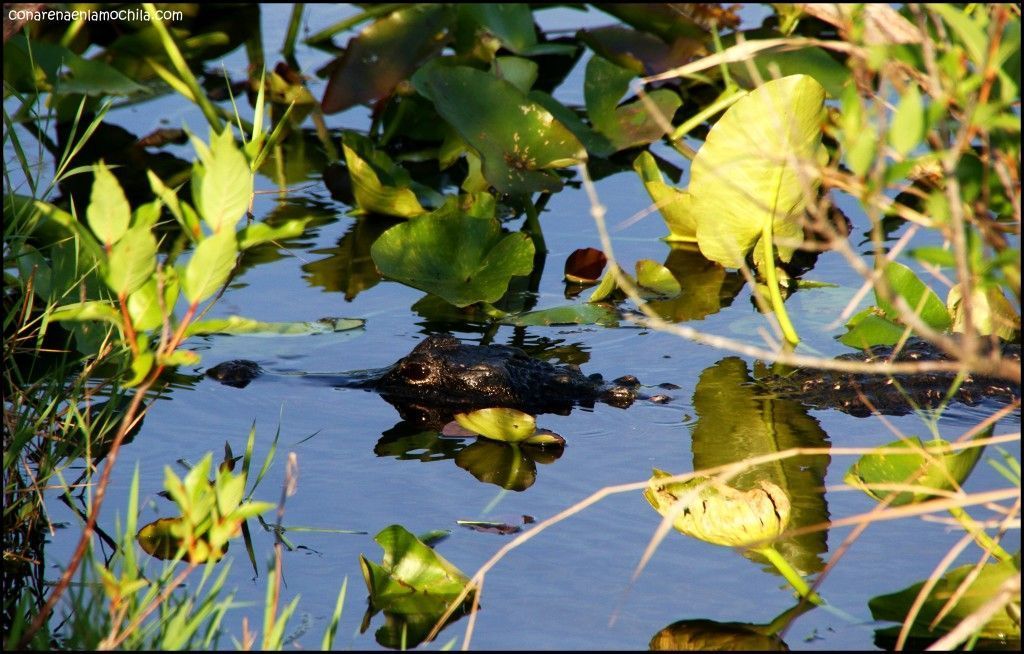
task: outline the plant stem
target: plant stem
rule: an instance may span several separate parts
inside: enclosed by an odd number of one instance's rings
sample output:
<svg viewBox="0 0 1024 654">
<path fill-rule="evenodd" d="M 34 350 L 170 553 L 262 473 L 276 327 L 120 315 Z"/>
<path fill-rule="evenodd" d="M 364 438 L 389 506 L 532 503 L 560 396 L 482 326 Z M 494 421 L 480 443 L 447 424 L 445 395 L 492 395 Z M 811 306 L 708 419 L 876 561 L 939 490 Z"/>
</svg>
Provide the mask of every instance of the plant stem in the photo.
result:
<svg viewBox="0 0 1024 654">
<path fill-rule="evenodd" d="M 787 581 L 798 593 L 801 597 L 818 606 L 822 606 L 826 603 L 816 592 L 812 592 L 809 585 L 773 546 L 768 546 L 763 548 L 754 548 L 754 551 L 760 554 L 769 560 Z"/>
<path fill-rule="evenodd" d="M 800 340 L 786 312 L 776 273 L 773 246 L 773 221 L 770 216 L 765 222 L 762 231 L 762 245 L 764 249 L 764 259 L 765 273 L 773 308 L 784 336 L 789 343 L 795 346 Z"/>
<path fill-rule="evenodd" d="M 295 43 L 300 29 L 302 16 L 304 8 L 304 3 L 294 3 L 292 12 L 288 28 L 281 53 L 288 63 L 294 67 L 296 63 L 295 54 Z"/>
<path fill-rule="evenodd" d="M 523 229 L 529 233 L 533 241 L 536 253 L 544 253 L 548 252 L 539 221 L 538 210 L 529 197 L 524 203 L 526 217 L 526 221 Z"/>
<path fill-rule="evenodd" d="M 949 512 L 955 518 L 983 549 L 990 552 L 1001 561 L 1008 562 L 1012 561 L 1013 557 L 1008 553 L 986 533 L 982 527 L 976 523 L 970 515 L 962 507 L 949 507 Z"/>
</svg>

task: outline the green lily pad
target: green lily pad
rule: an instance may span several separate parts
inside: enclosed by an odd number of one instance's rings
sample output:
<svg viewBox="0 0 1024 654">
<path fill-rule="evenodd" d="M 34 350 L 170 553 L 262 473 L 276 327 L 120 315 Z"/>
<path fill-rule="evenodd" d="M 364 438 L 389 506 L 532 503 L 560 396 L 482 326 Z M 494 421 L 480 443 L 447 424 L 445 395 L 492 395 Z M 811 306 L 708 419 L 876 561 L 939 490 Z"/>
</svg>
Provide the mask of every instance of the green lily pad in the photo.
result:
<svg viewBox="0 0 1024 654">
<path fill-rule="evenodd" d="M 375 540 L 385 551 L 380 564 L 374 563 L 361 554 L 360 563 L 373 608 L 401 614 L 424 614 L 437 615 L 443 612 L 454 598 L 462 592 L 469 580 L 462 572 L 400 525 L 391 525 L 376 535 Z"/>
<path fill-rule="evenodd" d="M 485 72 L 463 66 L 446 65 L 435 60 L 418 71 L 412 78 L 416 90 L 433 102 L 438 112 L 481 157 L 483 175 L 499 192 L 517 195 L 560 190 L 562 183 L 549 169 L 570 166 L 586 160 L 586 153 L 580 141 L 546 109 L 528 98 L 512 83 Z"/>
<path fill-rule="evenodd" d="M 922 605 L 910 630 L 910 636 L 934 639 L 950 631 L 977 610 L 994 598 L 1003 584 L 1014 576 L 1020 577 L 1020 555 L 1013 560 L 985 564 L 949 612 L 945 606 L 967 579 L 975 574 L 974 565 L 970 564 L 953 569 L 941 577 Z M 920 582 L 895 593 L 874 597 L 868 603 L 874 620 L 903 622 L 916 602 L 924 583 Z M 1003 640 L 1020 640 L 1020 622 L 1007 610 L 998 610 L 985 624 L 971 631 L 980 637 Z M 931 627 L 937 618 L 939 623 Z"/>
<path fill-rule="evenodd" d="M 877 345 L 893 345 L 899 341 L 905 331 L 904 327 L 885 317 L 878 315 L 876 307 L 869 307 L 854 315 L 846 324 L 848 331 L 839 337 L 840 342 L 851 347 L 865 349 Z"/>
<path fill-rule="evenodd" d="M 682 102 L 678 95 L 670 89 L 658 89 L 648 93 L 648 99 L 657 109 L 650 109 L 648 104 L 639 99 L 619 107 L 618 102 L 628 90 L 630 81 L 637 75 L 634 71 L 618 66 L 599 56 L 593 56 L 587 65 L 584 87 L 585 101 L 589 118 L 596 129 L 610 140 L 616 151 L 650 143 L 662 137 L 668 131 L 664 128 L 670 125 L 673 117 Z"/>
<path fill-rule="evenodd" d="M 692 209 L 692 197 L 689 192 L 678 189 L 666 183 L 654 158 L 649 152 L 644 151 L 634 160 L 633 168 L 641 178 L 645 188 L 668 226 L 670 233 L 665 239 L 674 242 L 697 242 L 697 218 Z"/>
<path fill-rule="evenodd" d="M 675 504 L 692 494 L 684 509 L 677 514 L 672 525 L 681 533 L 714 544 L 732 547 L 743 547 L 762 544 L 778 537 L 788 526 L 791 507 L 790 500 L 783 490 L 771 482 L 761 481 L 759 487 L 741 491 L 719 483 L 709 482 L 710 478 L 699 477 L 683 482 L 664 483 L 657 481 L 673 475 L 655 468 L 648 487 L 644 492 L 645 499 L 662 515 L 668 515 Z"/>
<path fill-rule="evenodd" d="M 361 212 L 409 218 L 427 213 L 427 209 L 422 205 L 420 197 L 414 189 L 414 183 L 406 170 L 391 160 L 385 153 L 374 148 L 369 139 L 353 132 L 346 132 L 343 137 L 343 148 L 347 166 L 352 182 L 352 191 Z"/>
<path fill-rule="evenodd" d="M 461 427 L 492 440 L 511 443 L 522 442 L 535 434 L 536 430 L 535 416 L 511 408 L 495 407 L 477 410 L 466 413 L 456 413 L 455 419 Z"/>
<path fill-rule="evenodd" d="M 502 324 L 521 326 L 540 326 L 582 324 L 595 324 L 610 327 L 616 327 L 619 323 L 619 314 L 615 309 L 602 305 L 589 303 L 585 304 L 554 307 L 523 313 L 507 315 L 498 321 Z"/>
<path fill-rule="evenodd" d="M 884 275 L 894 293 L 905 300 L 910 308 L 915 311 L 926 324 L 938 331 L 943 331 L 951 327 L 952 319 L 943 302 L 910 268 L 897 262 L 889 262 L 884 271 Z M 889 319 L 899 320 L 899 311 L 893 306 L 880 297 L 876 290 L 875 296 L 877 304 Z"/>
<path fill-rule="evenodd" d="M 654 75 L 684 65 L 703 45 L 701 41 L 687 37 L 678 37 L 669 44 L 649 32 L 635 30 L 619 25 L 580 30 L 577 34 L 578 38 L 603 58 L 638 75 Z"/>
<path fill-rule="evenodd" d="M 849 470 L 844 478 L 845 482 L 862 490 L 874 499 L 881 501 L 896 493 L 896 497 L 889 502 L 892 507 L 921 502 L 936 496 L 927 489 L 938 491 L 952 491 L 958 489 L 974 468 L 982 453 L 984 447 L 974 447 L 956 451 L 950 450 L 948 442 L 938 439 L 924 443 L 916 436 L 885 445 L 882 449 L 906 450 L 907 454 L 870 453 L 860 458 Z M 912 485 L 922 489 L 913 492 L 889 490 L 873 487 L 888 484 Z M 975 438 L 986 438 L 991 436 L 994 426 L 986 429 Z"/>
<path fill-rule="evenodd" d="M 230 316 L 226 318 L 208 319 L 191 323 L 186 331 L 186 336 L 201 334 L 257 334 L 280 335 L 306 335 L 338 332 L 362 328 L 366 320 L 345 318 L 325 318 L 315 321 L 265 322 L 237 316 Z"/>
<path fill-rule="evenodd" d="M 512 276 L 529 274 L 533 267 L 534 246 L 529 236 L 522 232 L 504 234 L 496 219 L 471 216 L 458 209 L 454 200 L 449 200 L 442 209 L 389 229 L 371 246 L 371 255 L 378 268 L 384 275 L 408 285 L 437 295 L 460 308 L 478 302 L 495 302 L 504 294 Z"/>
<path fill-rule="evenodd" d="M 1006 340 L 1012 340 L 1016 332 L 1020 331 L 1020 316 L 1006 297 L 1000 287 L 995 285 L 986 287 L 978 285 L 974 287 L 972 295 L 972 321 L 979 334 L 988 335 L 993 333 Z M 947 306 L 953 318 L 952 331 L 962 333 L 966 331 L 966 318 L 962 309 L 962 294 L 961 285 L 957 284 L 951 288 L 947 297 Z"/>
<path fill-rule="evenodd" d="M 659 263 L 652 260 L 644 259 L 636 262 L 635 266 L 636 274 L 635 278 L 623 272 L 621 273 L 636 286 L 642 298 L 674 297 L 680 293 L 681 287 L 669 269 Z M 607 299 L 618 291 L 617 282 L 610 268 L 598 286 L 594 290 L 588 298 L 588 302 L 599 302 Z M 623 297 L 621 290 L 616 296 Z"/>
<path fill-rule="evenodd" d="M 324 113 L 335 113 L 355 105 L 372 102 L 391 94 L 399 83 L 408 78 L 422 61 L 440 51 L 445 43 L 445 32 L 452 20 L 451 8 L 443 5 L 420 4 L 399 9 L 367 26 L 359 35 L 350 40 L 343 54 L 331 64 L 331 72 L 322 103 Z"/>
<path fill-rule="evenodd" d="M 708 258 L 728 267 L 739 268 L 748 253 L 759 243 L 765 222 L 771 219 L 780 259 L 788 262 L 802 237 L 801 219 L 805 208 L 807 187 L 814 188 L 819 184 L 811 167 L 820 157 L 822 126 L 825 120 L 824 89 L 817 81 L 807 75 L 795 75 L 766 83 L 734 103 L 713 127 L 693 162 L 689 190 L 692 197 L 692 210 L 697 219 L 697 240 L 702 253 Z M 755 262 L 763 257 L 759 248 L 755 254 Z"/>
</svg>

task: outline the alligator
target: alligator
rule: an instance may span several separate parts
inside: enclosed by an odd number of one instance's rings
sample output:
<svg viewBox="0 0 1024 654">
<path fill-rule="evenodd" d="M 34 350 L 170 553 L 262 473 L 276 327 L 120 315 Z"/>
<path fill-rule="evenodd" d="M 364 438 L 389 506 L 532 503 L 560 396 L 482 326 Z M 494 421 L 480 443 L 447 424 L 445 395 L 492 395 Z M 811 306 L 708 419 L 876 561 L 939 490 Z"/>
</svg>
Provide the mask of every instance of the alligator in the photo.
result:
<svg viewBox="0 0 1024 654">
<path fill-rule="evenodd" d="M 437 426 L 450 421 L 454 413 L 489 407 L 510 407 L 532 414 L 545 413 L 567 414 L 574 406 L 593 407 L 596 401 L 626 409 L 638 398 L 667 401 L 664 395 L 649 397 L 640 393 L 640 382 L 630 374 L 607 383 L 600 374 L 584 375 L 577 366 L 552 364 L 533 358 L 517 347 L 501 345 L 465 345 L 454 337 L 433 335 L 421 342 L 406 356 L 386 368 L 357 371 L 340 375 L 307 375 L 339 387 L 358 388 L 375 391 L 397 408 L 403 419 L 419 424 Z M 206 372 L 208 376 L 230 386 L 244 387 L 263 372 L 260 366 L 251 360 L 233 360 L 215 366 Z"/>
<path fill-rule="evenodd" d="M 788 375 L 771 374 L 757 380 L 756 384 L 772 396 L 792 398 L 813 409 L 835 409 L 857 417 L 869 416 L 875 412 L 887 415 L 907 415 L 916 407 L 933 408 L 943 403 L 953 388 L 949 401 L 972 406 L 982 403 L 1007 404 L 1021 398 L 1019 382 L 968 374 L 954 390 L 955 373 L 947 371 L 931 371 L 887 376 L 878 374 L 856 373 L 805 368 L 796 370 Z M 897 351 L 891 346 L 875 346 L 864 351 L 840 355 L 835 359 L 870 363 L 884 361 L 900 362 L 954 360 L 949 355 L 928 341 L 913 336 Z M 1001 357 L 1020 362 L 1020 343 L 1001 343 Z"/>
</svg>

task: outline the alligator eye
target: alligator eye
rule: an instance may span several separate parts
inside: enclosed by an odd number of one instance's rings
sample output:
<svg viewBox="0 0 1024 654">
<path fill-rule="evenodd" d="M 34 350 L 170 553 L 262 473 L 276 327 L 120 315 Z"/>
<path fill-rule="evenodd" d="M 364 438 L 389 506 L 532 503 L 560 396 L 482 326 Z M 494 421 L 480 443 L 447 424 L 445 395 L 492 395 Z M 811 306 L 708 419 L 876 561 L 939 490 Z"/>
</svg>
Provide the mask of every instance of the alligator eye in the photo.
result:
<svg viewBox="0 0 1024 654">
<path fill-rule="evenodd" d="M 408 363 L 403 366 L 402 371 L 403 375 L 408 381 L 416 383 L 426 381 L 429 376 L 429 371 L 427 367 L 420 363 Z"/>
</svg>

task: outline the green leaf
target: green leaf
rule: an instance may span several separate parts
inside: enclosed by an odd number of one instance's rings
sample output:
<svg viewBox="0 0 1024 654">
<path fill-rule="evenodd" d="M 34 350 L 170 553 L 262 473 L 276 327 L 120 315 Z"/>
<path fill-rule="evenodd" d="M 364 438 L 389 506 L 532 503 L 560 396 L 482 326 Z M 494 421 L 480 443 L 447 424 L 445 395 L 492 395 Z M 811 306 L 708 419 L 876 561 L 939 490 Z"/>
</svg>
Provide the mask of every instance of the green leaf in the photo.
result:
<svg viewBox="0 0 1024 654">
<path fill-rule="evenodd" d="M 343 147 L 348 171 L 352 181 L 353 194 L 360 209 L 364 212 L 409 218 L 421 215 L 427 212 L 411 188 L 412 182 L 407 172 L 400 166 L 396 164 L 384 153 L 374 149 L 369 139 L 353 132 L 346 132 L 343 137 Z"/>
<path fill-rule="evenodd" d="M 455 414 L 455 419 L 463 428 L 480 435 L 493 440 L 511 443 L 519 443 L 533 436 L 536 431 L 536 424 L 534 416 L 511 408 L 499 408 L 495 407 Z"/>
<path fill-rule="evenodd" d="M 445 44 L 445 32 L 452 19 L 451 9 L 447 6 L 422 4 L 402 8 L 370 24 L 357 36 L 350 40 L 343 54 L 330 64 L 331 72 L 324 95 L 322 106 L 324 113 L 335 113 L 355 105 L 370 103 L 391 94 L 397 85 L 413 73 L 422 61 L 438 52 Z"/>
<path fill-rule="evenodd" d="M 825 120 L 824 89 L 812 77 L 795 75 L 766 83 L 733 104 L 711 130 L 706 141 L 693 160 L 689 190 L 692 197 L 692 210 L 697 219 L 697 238 L 702 254 L 726 267 L 740 268 L 744 258 L 760 241 L 765 221 L 771 220 L 780 258 L 787 262 L 802 237 L 801 219 L 806 205 L 806 191 L 817 187 L 819 181 L 814 168 L 821 142 L 821 127 Z"/>
<path fill-rule="evenodd" d="M 532 60 L 519 57 L 496 57 L 492 64 L 491 73 L 500 79 L 504 79 L 510 82 L 523 93 L 527 95 L 538 76 L 539 65 Z"/>
<path fill-rule="evenodd" d="M 952 630 L 998 595 L 999 591 L 1008 580 L 1020 576 L 1020 555 L 1013 561 L 1003 561 L 986 564 L 976 573 L 974 564 L 968 564 L 951 570 L 941 577 L 921 605 L 910 630 L 911 637 L 934 639 Z M 897 622 L 904 622 L 911 609 L 917 606 L 917 599 L 924 585 L 923 581 L 895 593 L 874 597 L 868 603 L 873 619 Z M 1013 618 L 1011 606 L 994 613 L 987 623 L 972 629 L 971 634 L 979 637 L 1004 641 L 1020 640 L 1020 622 Z M 953 597 L 957 597 L 957 601 L 949 610 L 946 606 Z M 966 582 L 966 591 L 960 590 Z"/>
<path fill-rule="evenodd" d="M 465 587 L 469 580 L 463 573 L 400 525 L 391 525 L 380 532 L 374 539 L 384 550 L 383 559 L 379 565 L 361 555 L 360 560 L 371 603 L 375 608 L 400 613 L 440 613 Z"/>
<path fill-rule="evenodd" d="M 528 98 L 511 83 L 484 72 L 464 66 L 451 66 L 431 61 L 413 76 L 412 81 L 418 92 L 432 101 L 439 113 L 482 158 L 484 178 L 500 192 L 517 195 L 543 191 L 554 192 L 562 187 L 561 181 L 547 169 L 565 167 L 585 161 L 586 153 L 578 139 L 543 107 Z"/>
<path fill-rule="evenodd" d="M 673 475 L 655 468 L 643 497 L 662 515 L 669 515 L 678 502 L 684 502 L 685 508 L 675 514 L 673 526 L 683 534 L 714 544 L 732 547 L 741 547 L 763 545 L 781 535 L 788 525 L 791 509 L 790 500 L 783 490 L 771 482 L 762 481 L 759 486 L 748 491 L 740 491 L 707 477 L 697 477 L 684 482 L 665 483 L 659 480 Z"/>
<path fill-rule="evenodd" d="M 116 309 L 107 302 L 97 301 L 88 301 L 64 305 L 53 310 L 48 317 L 50 321 L 103 321 L 111 323 L 119 327 L 123 327 L 121 315 Z"/>
<path fill-rule="evenodd" d="M 194 165 L 192 179 L 192 191 L 193 201 L 202 218 L 215 233 L 224 230 L 234 231 L 234 227 L 247 211 L 253 194 L 253 176 L 245 157 L 236 145 L 232 130 L 229 126 L 218 135 L 212 135 L 209 150 L 196 146 L 201 162 Z M 199 141 L 193 136 L 194 145 Z"/>
<path fill-rule="evenodd" d="M 620 321 L 618 312 L 607 306 L 596 304 L 582 304 L 576 305 L 554 307 L 528 312 L 508 315 L 500 319 L 501 324 L 520 326 L 540 326 L 582 324 L 596 324 L 609 327 L 616 327 Z"/>
<path fill-rule="evenodd" d="M 508 50 L 518 54 L 527 54 L 537 43 L 532 11 L 529 5 L 524 3 L 470 3 L 458 7 L 461 13 L 499 39 Z"/>
<path fill-rule="evenodd" d="M 911 269 L 897 262 L 891 262 L 885 268 L 884 275 L 892 291 L 895 295 L 904 299 L 909 307 L 930 327 L 938 331 L 946 331 L 951 325 L 952 319 L 944 304 L 938 297 Z M 899 320 L 899 312 L 894 306 L 884 301 L 876 291 L 875 295 L 877 304 L 889 319 Z"/>
<path fill-rule="evenodd" d="M 629 87 L 629 83 L 637 74 L 633 71 L 619 66 L 599 56 L 593 56 L 587 64 L 584 88 L 584 94 L 588 115 L 595 128 L 609 139 L 616 151 L 650 143 L 660 138 L 669 131 L 672 119 L 682 101 L 676 93 L 668 89 L 658 89 L 648 93 L 648 99 L 657 108 L 648 110 L 648 106 L 643 100 L 636 100 L 619 108 L 618 103 Z"/>
<path fill-rule="evenodd" d="M 648 259 L 643 259 L 636 262 L 635 267 L 639 286 L 652 292 L 655 296 L 669 298 L 677 296 L 681 291 L 681 286 L 669 269 L 658 262 Z"/>
<path fill-rule="evenodd" d="M 839 338 L 840 342 L 848 346 L 860 349 L 864 349 L 877 345 L 893 345 L 901 339 L 906 328 L 876 313 L 876 309 L 868 307 L 852 317 L 847 324 L 848 331 Z"/>
<path fill-rule="evenodd" d="M 995 334 L 1005 340 L 1013 340 L 1020 329 L 1020 317 L 999 286 L 986 286 L 976 285 L 973 290 L 971 302 L 973 327 L 982 335 Z M 947 297 L 947 307 L 953 318 L 951 330 L 960 333 L 967 331 L 966 317 L 964 312 L 961 285 L 957 284 L 951 288 Z"/>
<path fill-rule="evenodd" d="M 237 316 L 230 316 L 226 318 L 215 318 L 192 322 L 186 330 L 186 337 L 201 334 L 257 334 L 302 335 L 321 334 L 345 331 L 363 327 L 366 321 L 359 319 L 327 318 L 311 322 L 264 322 Z"/>
<path fill-rule="evenodd" d="M 177 349 L 169 354 L 158 356 L 158 362 L 162 365 L 167 367 L 188 366 L 196 366 L 201 362 L 201 358 L 199 354 L 190 350 Z"/>
<path fill-rule="evenodd" d="M 237 253 L 236 236 L 232 230 L 224 230 L 207 238 L 200 242 L 186 268 L 182 281 L 182 289 L 187 300 L 194 305 L 207 299 L 219 290 L 228 279 L 235 265 Z"/>
<path fill-rule="evenodd" d="M 281 241 L 301 236 L 304 232 L 307 225 L 314 219 L 310 217 L 291 219 L 277 225 L 269 225 L 265 223 L 254 223 L 243 228 L 237 233 L 238 246 L 240 250 L 245 250 L 264 243 Z"/>
<path fill-rule="evenodd" d="M 911 82 L 900 100 L 893 116 L 889 131 L 889 142 L 898 153 L 905 156 L 921 143 L 925 135 L 924 110 L 921 95 L 916 83 Z"/>
<path fill-rule="evenodd" d="M 164 301 L 162 307 L 158 298 L 157 289 L 157 277 L 153 275 L 137 290 L 128 296 L 127 307 L 136 331 L 145 331 L 157 328 L 163 324 L 165 311 L 169 314 L 173 314 L 175 303 L 178 297 L 179 285 L 175 270 L 169 267 L 161 270 L 159 274 L 163 274 Z"/>
<path fill-rule="evenodd" d="M 470 473 L 479 481 L 496 485 L 504 489 L 519 492 L 526 490 L 535 483 L 537 474 L 537 453 L 557 451 L 517 445 L 481 438 L 458 452 L 455 456 L 456 465 Z"/>
<path fill-rule="evenodd" d="M 105 282 L 118 296 L 125 297 L 133 293 L 151 278 L 156 266 L 157 243 L 149 227 L 141 226 L 129 229 L 111 249 L 104 275 Z"/>
<path fill-rule="evenodd" d="M 845 483 L 862 490 L 877 501 L 882 501 L 894 494 L 889 506 L 900 506 L 926 501 L 940 495 L 945 491 L 956 491 L 973 470 L 983 451 L 984 447 L 973 447 L 955 451 L 950 449 L 950 444 L 942 439 L 937 439 L 924 443 L 916 436 L 889 443 L 862 457 L 849 469 L 844 478 Z M 914 491 L 902 491 L 877 487 L 884 485 L 909 485 L 921 488 Z M 975 439 L 987 438 L 991 436 L 994 426 L 990 426 L 977 435 Z M 904 451 L 907 454 L 883 452 L 892 449 Z"/>
<path fill-rule="evenodd" d="M 371 256 L 382 274 L 408 285 L 437 295 L 460 308 L 478 302 L 496 302 L 505 292 L 512 276 L 530 274 L 533 266 L 534 246 L 529 236 L 522 232 L 504 234 L 497 220 L 470 216 L 459 210 L 453 200 L 440 209 L 430 214 L 393 227 L 380 236 L 371 248 Z"/>
<path fill-rule="evenodd" d="M 100 242 L 108 246 L 117 242 L 127 232 L 131 217 L 131 209 L 123 190 L 118 181 L 102 161 L 95 165 L 94 170 L 95 177 L 86 214 L 88 224 Z"/>
<path fill-rule="evenodd" d="M 153 367 L 156 361 L 156 355 L 151 351 L 143 351 L 132 358 L 130 369 L 131 371 L 131 376 L 125 383 L 126 387 L 131 388 L 137 386 L 143 382 Z"/>
<path fill-rule="evenodd" d="M 666 183 L 653 155 L 644 150 L 633 162 L 633 168 L 639 176 L 652 200 L 656 205 L 671 232 L 666 239 L 673 242 L 697 242 L 697 219 L 692 209 L 692 197 L 689 192 L 680 190 Z"/>
</svg>

